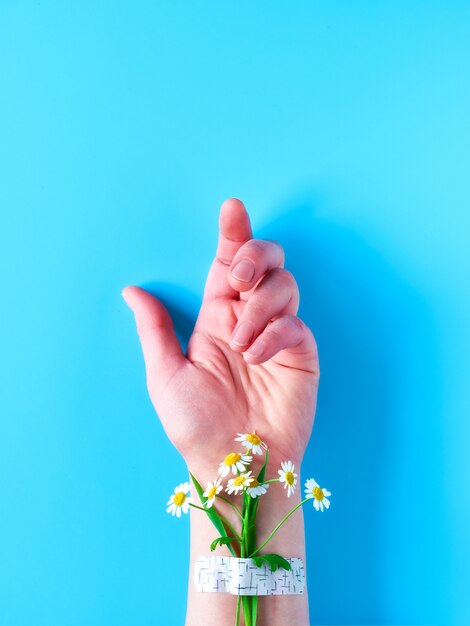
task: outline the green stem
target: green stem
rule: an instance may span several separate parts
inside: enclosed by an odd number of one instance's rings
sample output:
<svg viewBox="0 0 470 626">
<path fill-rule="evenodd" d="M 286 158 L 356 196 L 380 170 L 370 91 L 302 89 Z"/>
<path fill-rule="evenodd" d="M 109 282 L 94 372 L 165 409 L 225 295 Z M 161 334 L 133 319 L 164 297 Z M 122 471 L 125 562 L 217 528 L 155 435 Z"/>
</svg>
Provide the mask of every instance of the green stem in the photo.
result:
<svg viewBox="0 0 470 626">
<path fill-rule="evenodd" d="M 250 496 L 244 494 L 243 520 L 242 527 L 242 537 L 243 543 L 241 549 L 241 557 L 247 557 L 249 548 L 248 543 L 249 509 L 251 503 L 250 500 Z M 248 596 L 242 596 L 242 603 L 245 626 L 252 626 L 251 598 Z"/>
<path fill-rule="evenodd" d="M 273 478 L 275 479 L 271 479 L 263 481 L 262 484 L 278 482 L 280 482 L 280 479 L 278 478 Z"/>
<path fill-rule="evenodd" d="M 255 556 L 271 539 L 274 535 L 280 528 L 287 519 L 299 508 L 309 500 L 306 498 L 293 508 L 279 523 L 274 529 L 268 537 L 250 556 L 251 557 Z"/>
<path fill-rule="evenodd" d="M 219 514 L 219 515 L 221 519 L 227 526 L 232 532 L 241 545 L 242 541 L 242 539 L 235 529 L 233 527 L 224 517 Z M 198 509 L 206 513 L 207 515 L 207 509 L 202 508 L 197 505 L 190 503 L 189 502 L 189 506 L 194 507 L 192 508 Z"/>
<path fill-rule="evenodd" d="M 252 603 L 251 605 L 252 596 L 242 596 L 242 602 L 244 618 L 245 622 L 245 626 L 253 626 L 252 619 Z"/>
<path fill-rule="evenodd" d="M 240 615 L 241 597 L 239 594 L 237 601 L 236 612 L 235 626 L 239 626 Z"/>
<path fill-rule="evenodd" d="M 190 506 L 197 509 L 204 511 L 206 513 L 207 513 L 207 509 L 201 507 L 192 503 L 189 503 L 189 507 Z"/>
<path fill-rule="evenodd" d="M 245 515 L 242 516 L 242 532 L 241 553 L 241 558 L 244 558 L 246 554 L 246 535 L 245 537 L 246 529 L 246 510 L 244 511 Z"/>
<path fill-rule="evenodd" d="M 234 504 L 228 499 L 223 496 L 219 495 L 216 495 L 217 498 L 219 498 L 224 501 L 232 507 L 243 520 L 243 517 L 241 512 L 235 504 Z"/>
</svg>

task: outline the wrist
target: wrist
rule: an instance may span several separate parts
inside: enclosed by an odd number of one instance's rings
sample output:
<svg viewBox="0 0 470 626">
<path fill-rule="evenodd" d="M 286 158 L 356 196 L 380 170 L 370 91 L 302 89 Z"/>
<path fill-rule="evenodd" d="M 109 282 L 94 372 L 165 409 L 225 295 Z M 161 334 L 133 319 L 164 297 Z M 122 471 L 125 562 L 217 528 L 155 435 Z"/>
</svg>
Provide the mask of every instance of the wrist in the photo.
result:
<svg viewBox="0 0 470 626">
<path fill-rule="evenodd" d="M 279 522 L 297 505 L 302 501 L 302 484 L 300 478 L 300 462 L 293 459 L 297 476 L 296 488 L 289 498 L 283 483 L 278 481 L 281 462 L 270 456 L 265 480 L 277 480 L 269 483 L 267 494 L 259 496 L 259 504 L 256 522 L 256 547 L 261 546 L 268 538 Z M 290 623 L 295 623 L 301 626 L 308 624 L 308 597 L 306 588 L 302 595 L 259 597 L 259 626 Z M 306 567 L 303 507 L 299 507 L 284 523 L 258 554 L 274 553 L 287 558 L 300 557 Z M 191 546 L 190 577 L 191 579 L 197 557 L 210 555 L 210 544 L 220 534 L 204 511 L 190 508 Z M 236 610 L 236 598 L 228 594 L 218 594 L 217 600 L 211 602 L 211 620 L 207 624 L 218 625 L 227 623 L 226 617 Z M 229 521 L 237 531 L 241 528 L 241 521 L 235 510 L 225 501 L 216 496 L 214 505 L 219 513 Z M 217 474 L 213 466 L 192 464 L 189 469 L 204 489 L 208 481 L 213 481 Z M 204 605 L 204 594 L 196 591 L 193 584 L 190 584 L 189 599 L 190 606 L 197 612 L 197 608 Z M 256 477 L 259 472 L 265 459 L 258 455 L 253 458 L 250 468 Z M 242 501 L 241 496 L 231 496 L 222 490 L 221 494 L 241 509 Z M 214 554 L 222 556 L 231 556 L 227 545 L 218 546 Z M 199 496 L 193 484 L 191 484 L 191 495 L 195 504 L 202 506 Z M 225 486 L 231 475 L 222 480 Z M 187 626 L 193 626 L 188 619 Z"/>
</svg>

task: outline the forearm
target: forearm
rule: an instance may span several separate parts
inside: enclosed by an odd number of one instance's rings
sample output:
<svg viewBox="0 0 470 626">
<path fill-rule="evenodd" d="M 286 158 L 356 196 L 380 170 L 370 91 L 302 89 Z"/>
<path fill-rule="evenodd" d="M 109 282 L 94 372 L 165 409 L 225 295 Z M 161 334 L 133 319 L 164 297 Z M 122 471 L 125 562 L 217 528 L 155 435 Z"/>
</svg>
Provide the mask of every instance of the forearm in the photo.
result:
<svg viewBox="0 0 470 626">
<path fill-rule="evenodd" d="M 218 533 L 205 513 L 196 509 L 191 509 L 191 545 L 187 617 L 185 626 L 201 626 L 201 619 L 205 626 L 233 626 L 235 619 L 237 597 L 226 593 L 203 593 L 196 590 L 193 581 L 193 573 L 194 563 L 198 556 L 210 554 L 209 546 Z M 288 622 L 299 626 L 309 625 L 307 589 L 302 595 L 292 595 L 259 597 L 258 626 L 285 626 Z M 260 498 L 257 520 L 257 546 L 261 545 L 268 537 L 276 525 L 301 499 L 300 488 L 289 499 L 285 490 L 280 483 L 271 483 L 268 493 Z M 305 540 L 303 514 L 301 507 L 286 521 L 260 553 L 276 553 L 286 557 L 300 557 L 305 564 Z M 217 509 L 236 528 L 240 528 L 240 520 L 228 504 L 217 498 Z M 228 548 L 224 546 L 217 548 L 217 554 L 230 556 Z M 192 494 L 195 503 L 200 503 L 196 491 Z"/>
</svg>

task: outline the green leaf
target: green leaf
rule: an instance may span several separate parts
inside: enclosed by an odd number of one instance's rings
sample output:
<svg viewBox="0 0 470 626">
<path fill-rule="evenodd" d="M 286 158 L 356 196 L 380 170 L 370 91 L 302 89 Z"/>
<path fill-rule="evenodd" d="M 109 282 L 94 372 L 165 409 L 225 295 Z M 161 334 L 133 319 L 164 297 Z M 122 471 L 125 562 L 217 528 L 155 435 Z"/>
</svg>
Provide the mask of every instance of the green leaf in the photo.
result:
<svg viewBox="0 0 470 626">
<path fill-rule="evenodd" d="M 264 561 L 270 568 L 272 572 L 276 571 L 280 567 L 289 571 L 291 570 L 291 565 L 286 559 L 281 556 L 277 554 L 265 554 L 261 555 L 257 555 L 252 558 L 257 567 L 261 567 Z"/>
<path fill-rule="evenodd" d="M 212 542 L 210 546 L 210 550 L 213 551 L 215 550 L 218 544 L 222 546 L 223 545 L 227 545 L 236 539 L 233 537 L 225 536 L 223 537 L 219 537 Z"/>
<path fill-rule="evenodd" d="M 217 511 L 214 507 L 205 510 L 206 513 L 211 521 L 222 537 L 228 537 L 228 535 L 224 524 Z M 195 477 L 190 472 L 190 476 L 193 483 L 203 506 L 207 500 L 203 495 L 204 490 L 203 489 Z M 228 544 L 228 548 L 233 556 L 236 556 L 236 554 L 232 546 L 233 545 Z"/>
</svg>

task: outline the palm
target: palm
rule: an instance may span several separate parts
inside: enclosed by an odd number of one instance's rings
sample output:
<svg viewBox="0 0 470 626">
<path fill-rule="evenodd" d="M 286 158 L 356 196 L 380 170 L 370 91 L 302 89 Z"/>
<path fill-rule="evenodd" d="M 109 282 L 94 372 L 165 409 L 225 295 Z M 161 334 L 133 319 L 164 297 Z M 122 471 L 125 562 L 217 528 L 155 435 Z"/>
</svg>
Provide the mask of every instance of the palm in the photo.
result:
<svg viewBox="0 0 470 626">
<path fill-rule="evenodd" d="M 166 362 L 156 359 L 155 354 L 159 348 L 158 335 L 151 346 L 146 328 L 149 318 L 155 326 L 157 317 L 161 314 L 160 326 L 166 328 L 168 314 L 157 301 L 149 301 L 146 311 L 147 319 L 141 337 L 147 364 L 148 387 L 156 410 L 169 437 L 193 470 L 212 468 L 214 472 L 227 453 L 240 449 L 233 440 L 236 433 L 256 431 L 268 444 L 279 459 L 288 458 L 301 459 L 312 428 L 318 382 L 318 361 L 313 338 L 301 321 L 294 317 L 298 306 L 298 298 L 289 297 L 287 304 L 278 310 L 266 313 L 263 337 L 278 336 L 277 341 L 289 342 L 289 333 L 306 335 L 301 343 L 280 349 L 273 347 L 271 357 L 256 363 L 256 359 L 246 357 L 246 353 L 231 344 L 232 332 L 238 321 L 250 315 L 250 307 L 263 291 L 257 287 L 263 282 L 262 278 L 249 289 L 239 292 L 227 283 L 228 266 L 216 258 L 209 273 L 204 300 L 184 357 L 174 335 L 166 337 Z M 280 326 L 288 320 L 293 327 Z M 275 298 L 270 296 L 267 301 L 272 302 Z M 138 326 L 139 316 L 135 310 Z M 232 243 L 235 237 L 227 239 Z M 276 332 L 277 325 L 282 332 Z"/>
<path fill-rule="evenodd" d="M 225 455 L 237 448 L 233 440 L 237 432 L 256 432 L 264 438 L 272 449 L 277 451 L 282 458 L 301 457 L 312 427 L 318 378 L 316 371 L 286 366 L 274 358 L 258 365 L 248 365 L 241 354 L 232 351 L 229 342 L 234 323 L 232 319 L 243 306 L 243 302 L 215 301 L 208 311 L 202 311 L 187 349 L 188 364 L 175 375 L 161 395 L 156 391 L 154 404 L 171 440 L 191 465 L 197 465 L 197 460 L 192 460 L 194 450 L 215 468 Z"/>
</svg>

